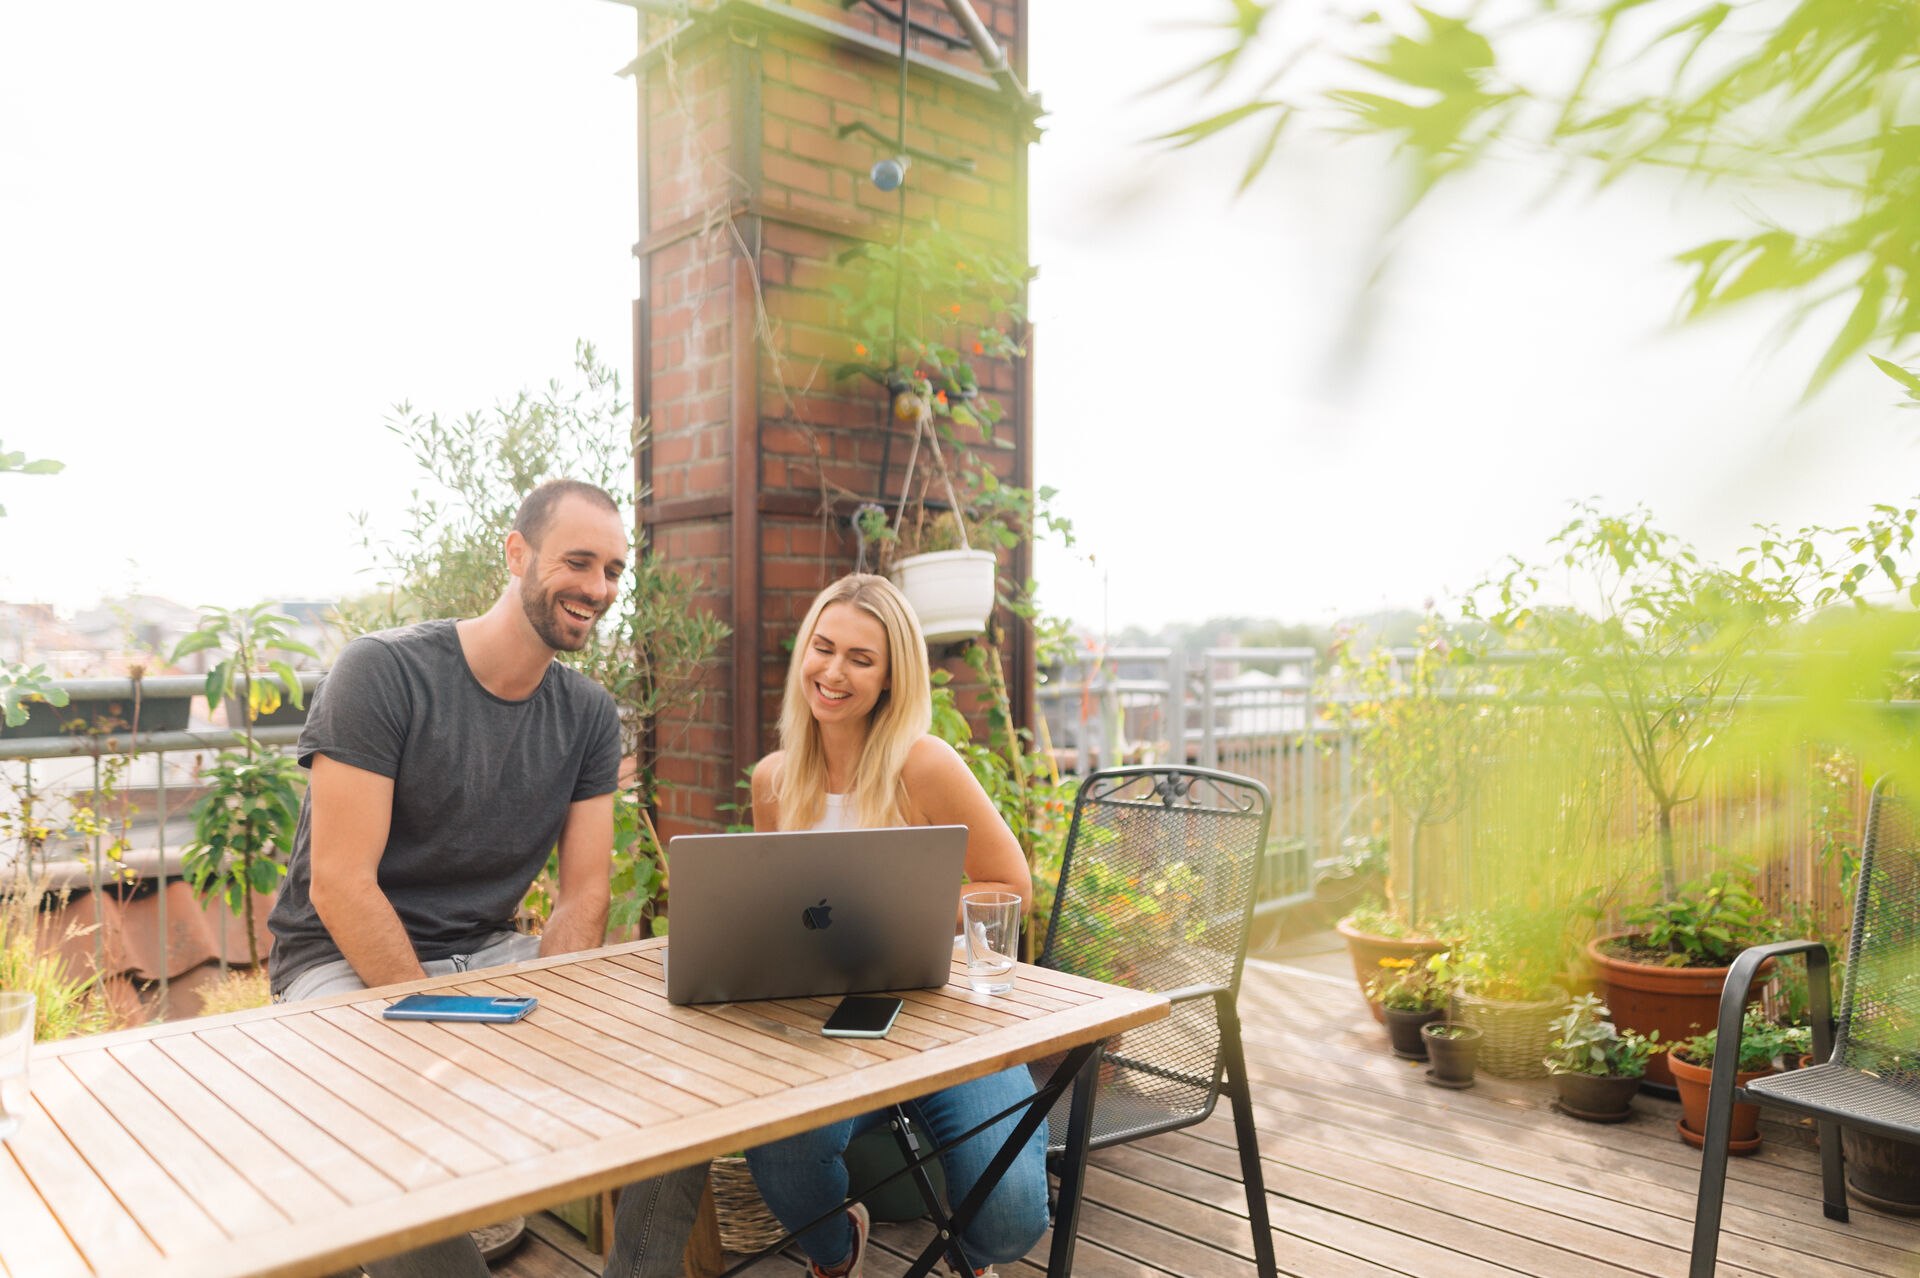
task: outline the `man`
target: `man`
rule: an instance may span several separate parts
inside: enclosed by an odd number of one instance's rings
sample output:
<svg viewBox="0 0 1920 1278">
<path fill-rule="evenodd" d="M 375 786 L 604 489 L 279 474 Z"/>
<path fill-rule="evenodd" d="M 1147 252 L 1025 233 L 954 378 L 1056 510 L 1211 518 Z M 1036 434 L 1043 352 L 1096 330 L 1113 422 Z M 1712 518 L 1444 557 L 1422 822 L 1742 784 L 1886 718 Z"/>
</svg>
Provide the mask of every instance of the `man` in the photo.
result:
<svg viewBox="0 0 1920 1278">
<path fill-rule="evenodd" d="M 479 618 L 425 622 L 361 637 L 346 647 L 317 691 L 297 752 L 311 772 L 284 887 L 268 921 L 275 938 L 270 970 L 275 1001 L 306 999 L 591 948 L 604 942 L 620 752 L 617 713 L 609 693 L 553 657 L 585 647 L 596 623 L 616 600 L 630 544 L 615 501 L 597 486 L 560 478 L 541 484 L 524 500 L 504 545 L 510 579 L 501 597 Z M 676 1275 L 705 1175 L 703 1166 L 630 1187 L 623 1193 L 607 1273 L 627 1278 Z M 484 1277 L 488 1271 L 472 1241 L 464 1236 L 366 1266 L 373 1278 Z M 541 937 L 522 936 L 512 928 L 516 906 L 558 845 L 556 902 Z"/>
</svg>

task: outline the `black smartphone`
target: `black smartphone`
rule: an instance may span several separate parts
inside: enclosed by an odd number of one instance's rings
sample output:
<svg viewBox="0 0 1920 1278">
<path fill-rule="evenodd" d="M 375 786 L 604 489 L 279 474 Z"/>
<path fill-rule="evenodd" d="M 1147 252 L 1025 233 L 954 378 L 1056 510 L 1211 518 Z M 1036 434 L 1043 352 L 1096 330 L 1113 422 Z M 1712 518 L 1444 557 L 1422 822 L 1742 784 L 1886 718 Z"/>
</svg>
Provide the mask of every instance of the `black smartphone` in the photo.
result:
<svg viewBox="0 0 1920 1278">
<path fill-rule="evenodd" d="M 877 1038 L 886 1037 L 903 1004 L 899 998 L 883 996 L 848 996 L 841 1001 L 823 1024 L 822 1033 L 827 1036 Z"/>
<path fill-rule="evenodd" d="M 521 1019 L 534 1009 L 538 1001 L 533 997 L 444 996 L 413 994 L 402 998 L 387 1007 L 382 1014 L 384 1019 L 403 1020 L 444 1020 L 490 1022 L 509 1022 Z"/>
</svg>

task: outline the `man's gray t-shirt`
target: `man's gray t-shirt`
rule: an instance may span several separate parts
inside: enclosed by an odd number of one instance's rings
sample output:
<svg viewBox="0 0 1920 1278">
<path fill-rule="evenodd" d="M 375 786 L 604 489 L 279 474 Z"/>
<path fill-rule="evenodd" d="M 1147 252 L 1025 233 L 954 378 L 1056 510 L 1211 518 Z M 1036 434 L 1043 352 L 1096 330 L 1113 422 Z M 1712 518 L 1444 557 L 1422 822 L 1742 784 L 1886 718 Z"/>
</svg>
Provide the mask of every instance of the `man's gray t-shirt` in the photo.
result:
<svg viewBox="0 0 1920 1278">
<path fill-rule="evenodd" d="M 394 780 L 390 833 L 378 867 L 378 882 L 423 961 L 470 952 L 511 926 L 516 908 L 553 848 L 571 803 L 614 791 L 620 763 L 618 718 L 610 695 L 590 679 L 555 661 L 532 696 L 516 702 L 488 693 L 468 667 L 454 623 L 442 619 L 367 635 L 348 644 L 316 691 L 298 746 L 299 763 L 310 768 L 315 753 Z M 268 922 L 275 939 L 270 965 L 272 989 L 277 995 L 295 975 L 318 964 L 343 957 L 310 901 L 311 793 L 301 806 L 289 871 Z"/>
</svg>

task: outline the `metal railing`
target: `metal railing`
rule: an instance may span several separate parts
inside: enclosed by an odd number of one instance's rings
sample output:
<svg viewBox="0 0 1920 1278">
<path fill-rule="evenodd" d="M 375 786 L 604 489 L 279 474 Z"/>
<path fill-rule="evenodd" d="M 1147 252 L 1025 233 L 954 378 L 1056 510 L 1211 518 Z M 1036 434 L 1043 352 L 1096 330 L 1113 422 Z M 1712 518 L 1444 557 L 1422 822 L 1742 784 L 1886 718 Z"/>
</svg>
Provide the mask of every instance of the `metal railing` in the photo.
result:
<svg viewBox="0 0 1920 1278">
<path fill-rule="evenodd" d="M 1315 863 L 1337 856 L 1343 838 L 1374 815 L 1366 788 L 1355 786 L 1351 732 L 1324 723 L 1316 687 L 1322 655 L 1313 648 L 1210 648 L 1193 664 L 1185 652 L 1170 648 L 1117 648 L 1087 655 L 1055 671 L 1037 692 L 1049 739 L 1067 768 L 1082 775 L 1106 766 L 1147 761 L 1190 763 L 1254 777 L 1268 787 L 1276 805 L 1260 887 L 1261 911 L 1269 912 L 1310 898 Z"/>
<path fill-rule="evenodd" d="M 183 730 L 129 731 L 135 721 L 127 707 L 191 698 L 205 695 L 204 676 L 153 676 L 137 681 L 130 678 L 66 679 L 53 685 L 69 694 L 69 708 L 60 714 L 71 719 L 80 714 L 71 707 L 91 703 L 122 705 L 123 710 L 110 718 L 80 721 L 106 730 L 27 736 L 12 728 L 0 737 L 0 774 L 23 801 L 35 798 L 35 764 L 58 760 L 90 760 L 91 781 L 82 792 L 98 795 L 103 791 L 103 763 L 110 758 L 153 758 L 154 768 L 156 906 L 158 935 L 167 938 L 167 825 L 169 818 L 169 754 L 200 754 L 243 746 L 248 734 L 240 729 L 213 727 Z M 102 830 L 94 830 L 89 856 L 85 836 L 78 836 L 82 846 L 75 859 L 85 857 L 95 912 L 95 971 L 101 970 L 104 958 L 104 932 L 100 894 L 109 877 Z M 281 749 L 297 743 L 301 724 L 255 724 L 251 735 L 256 744 Z M 0 880 L 31 874 L 34 870 L 17 856 L 0 864 Z M 164 943 L 159 972 L 159 997 L 164 1003 L 170 983 Z M 301 672 L 303 699 L 315 689 L 324 671 Z M 224 924 L 219 930 L 221 966 L 226 969 Z M 247 695 L 247 677 L 239 677 L 236 690 L 242 701 Z M 61 830 L 69 844 L 77 838 L 69 825 Z"/>
</svg>

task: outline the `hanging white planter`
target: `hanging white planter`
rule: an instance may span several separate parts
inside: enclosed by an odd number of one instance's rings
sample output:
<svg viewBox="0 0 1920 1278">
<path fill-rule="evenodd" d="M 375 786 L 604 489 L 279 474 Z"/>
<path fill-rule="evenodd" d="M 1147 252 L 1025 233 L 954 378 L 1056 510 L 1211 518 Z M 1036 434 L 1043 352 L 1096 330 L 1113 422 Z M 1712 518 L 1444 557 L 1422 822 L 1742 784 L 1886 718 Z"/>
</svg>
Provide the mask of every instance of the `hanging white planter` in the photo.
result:
<svg viewBox="0 0 1920 1278">
<path fill-rule="evenodd" d="M 990 550 L 960 549 L 907 556 L 896 561 L 888 574 L 913 608 L 929 644 L 956 642 L 983 633 L 994 606 L 996 557 Z"/>
</svg>

